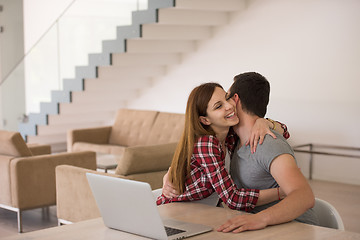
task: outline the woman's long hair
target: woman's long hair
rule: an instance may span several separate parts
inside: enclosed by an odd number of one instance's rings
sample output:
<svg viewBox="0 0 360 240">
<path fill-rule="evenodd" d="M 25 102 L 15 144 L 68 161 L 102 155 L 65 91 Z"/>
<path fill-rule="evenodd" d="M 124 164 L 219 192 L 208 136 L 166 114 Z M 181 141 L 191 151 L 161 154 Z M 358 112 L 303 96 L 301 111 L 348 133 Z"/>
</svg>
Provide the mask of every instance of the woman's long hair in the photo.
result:
<svg viewBox="0 0 360 240">
<path fill-rule="evenodd" d="M 185 191 L 185 182 L 190 173 L 190 167 L 191 157 L 193 153 L 195 143 L 200 136 L 209 135 L 215 135 L 215 133 L 210 126 L 204 125 L 200 122 L 200 116 L 207 116 L 207 107 L 216 87 L 223 89 L 222 86 L 216 83 L 205 83 L 193 89 L 189 96 L 186 109 L 184 130 L 173 157 L 169 174 L 170 179 L 176 189 L 182 193 Z"/>
</svg>

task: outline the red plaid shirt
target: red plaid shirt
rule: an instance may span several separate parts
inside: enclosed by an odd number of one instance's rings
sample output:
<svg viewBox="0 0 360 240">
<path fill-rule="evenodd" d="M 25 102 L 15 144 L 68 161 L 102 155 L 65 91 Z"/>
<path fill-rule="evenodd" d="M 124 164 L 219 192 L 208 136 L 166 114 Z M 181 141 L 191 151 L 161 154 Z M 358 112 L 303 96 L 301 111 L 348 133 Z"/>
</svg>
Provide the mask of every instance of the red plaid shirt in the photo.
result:
<svg viewBox="0 0 360 240">
<path fill-rule="evenodd" d="M 191 169 L 190 174 L 185 183 L 186 189 L 184 193 L 174 198 L 170 199 L 162 195 L 157 200 L 157 205 L 173 202 L 186 201 L 193 201 L 203 199 L 216 192 L 221 200 L 230 208 L 239 210 L 250 211 L 254 208 L 257 202 L 259 194 L 259 190 L 253 189 L 238 189 L 225 168 L 225 154 L 222 150 L 219 140 L 215 136 L 207 135 L 205 136 L 201 136 L 195 144 L 191 160 L 190 167 Z M 227 148 L 232 154 L 234 151 L 236 141 L 238 138 L 232 129 L 229 133 L 225 144 Z"/>
<path fill-rule="evenodd" d="M 290 137 L 290 133 L 289 133 L 286 125 L 278 121 L 275 122 L 277 122 L 281 125 L 281 129 L 282 128 L 284 132 L 283 131 L 283 136 L 286 140 L 287 139 Z"/>
<path fill-rule="evenodd" d="M 190 165 L 190 176 L 185 183 L 186 189 L 184 193 L 174 198 L 170 199 L 162 195 L 157 200 L 157 205 L 164 204 L 172 202 L 200 200 L 209 196 L 213 193 L 216 192 L 222 201 L 227 204 L 230 208 L 240 210 L 250 211 L 255 207 L 259 194 L 259 190 L 253 189 L 238 189 L 225 168 L 225 153 L 223 152 L 218 139 L 214 136 L 207 136 L 209 135 L 200 137 L 195 145 Z M 225 143 L 225 144 L 231 155 L 231 158 L 234 152 L 238 138 L 233 129 L 231 127 Z M 285 139 L 289 139 L 290 135 L 285 124 L 279 122 L 284 131 L 283 135 Z"/>
</svg>

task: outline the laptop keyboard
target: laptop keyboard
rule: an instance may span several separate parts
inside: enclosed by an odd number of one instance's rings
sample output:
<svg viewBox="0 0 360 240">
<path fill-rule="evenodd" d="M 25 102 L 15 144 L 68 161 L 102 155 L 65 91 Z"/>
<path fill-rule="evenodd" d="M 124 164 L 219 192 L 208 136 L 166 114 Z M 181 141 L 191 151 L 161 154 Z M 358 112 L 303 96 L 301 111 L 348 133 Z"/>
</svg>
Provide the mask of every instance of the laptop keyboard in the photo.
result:
<svg viewBox="0 0 360 240">
<path fill-rule="evenodd" d="M 167 236 L 171 236 L 179 233 L 186 232 L 183 230 L 174 228 L 168 227 L 165 226 L 165 231 L 166 229 Z"/>
</svg>

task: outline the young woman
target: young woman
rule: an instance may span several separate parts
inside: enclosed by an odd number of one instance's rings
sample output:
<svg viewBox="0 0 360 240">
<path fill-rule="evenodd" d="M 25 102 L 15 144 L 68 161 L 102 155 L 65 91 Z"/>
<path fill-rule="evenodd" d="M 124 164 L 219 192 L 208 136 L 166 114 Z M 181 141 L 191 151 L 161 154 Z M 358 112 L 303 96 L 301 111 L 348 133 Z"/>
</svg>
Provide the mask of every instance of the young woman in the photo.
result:
<svg viewBox="0 0 360 240">
<path fill-rule="evenodd" d="M 250 211 L 257 205 L 261 205 L 280 199 L 279 189 L 269 189 L 260 191 L 256 189 L 239 189 L 234 183 L 229 174 L 226 166 L 232 156 L 228 156 L 234 152 L 237 137 L 233 130 L 229 131 L 230 127 L 234 126 L 239 122 L 235 110 L 235 102 L 231 99 L 226 99 L 226 93 L 220 85 L 216 83 L 205 83 L 195 88 L 191 93 L 188 99 L 185 117 L 185 126 L 183 134 L 175 152 L 169 172 L 169 178 L 175 188 L 180 194 L 173 198 L 167 197 L 163 194 L 157 198 L 157 205 L 173 202 L 182 201 L 194 201 L 208 198 L 218 200 L 219 197 L 229 208 L 240 210 Z"/>
</svg>

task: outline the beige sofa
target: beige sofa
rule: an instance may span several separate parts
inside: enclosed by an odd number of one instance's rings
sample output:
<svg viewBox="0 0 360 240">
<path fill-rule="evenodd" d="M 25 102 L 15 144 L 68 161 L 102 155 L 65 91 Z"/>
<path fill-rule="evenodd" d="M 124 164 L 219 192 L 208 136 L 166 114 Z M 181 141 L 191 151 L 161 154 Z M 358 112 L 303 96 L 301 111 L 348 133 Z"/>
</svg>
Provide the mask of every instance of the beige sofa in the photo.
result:
<svg viewBox="0 0 360 240">
<path fill-rule="evenodd" d="M 170 113 L 145 110 L 119 109 L 113 126 L 94 128 L 72 130 L 68 131 L 67 142 L 69 151 L 73 152 L 91 150 L 99 153 L 112 154 L 115 156 L 118 165 L 114 174 L 129 178 L 136 176 L 136 180 L 146 180 L 153 188 L 158 188 L 162 186 L 162 178 L 170 165 L 172 157 L 183 130 L 184 122 L 184 114 Z"/>
<path fill-rule="evenodd" d="M 18 231 L 22 232 L 21 212 L 25 210 L 50 206 L 56 204 L 55 173 L 55 167 L 63 164 L 72 165 L 84 168 L 96 169 L 96 158 L 94 152 L 65 153 L 52 155 L 48 154 L 51 147 L 38 145 L 28 147 L 19 133 L 0 130 L 0 207 L 17 212 L 18 214 Z"/>
<path fill-rule="evenodd" d="M 91 150 L 97 152 L 122 155 L 127 147 L 140 146 L 156 145 L 160 144 L 178 142 L 183 130 L 184 122 L 184 114 L 162 112 L 146 110 L 120 109 L 117 113 L 113 126 L 109 126 L 96 128 L 81 129 L 69 130 L 67 136 L 67 148 L 68 152 Z"/>
<path fill-rule="evenodd" d="M 184 122 L 184 114 L 169 113 L 153 111 L 122 109 L 118 112 L 113 126 L 85 129 L 72 130 L 68 132 L 68 151 L 77 151 L 92 150 L 98 152 L 112 154 L 116 155 L 118 165 L 114 174 L 101 173 L 94 171 L 89 171 L 95 173 L 147 182 L 151 185 L 152 189 L 162 188 L 162 179 L 167 170 L 170 165 L 177 143 L 182 133 Z M 76 222 L 100 216 L 85 175 L 89 170 L 71 166 L 60 166 L 56 169 L 57 189 L 57 215 L 60 223 L 67 223 Z"/>
</svg>

